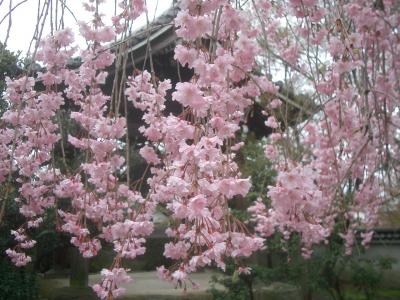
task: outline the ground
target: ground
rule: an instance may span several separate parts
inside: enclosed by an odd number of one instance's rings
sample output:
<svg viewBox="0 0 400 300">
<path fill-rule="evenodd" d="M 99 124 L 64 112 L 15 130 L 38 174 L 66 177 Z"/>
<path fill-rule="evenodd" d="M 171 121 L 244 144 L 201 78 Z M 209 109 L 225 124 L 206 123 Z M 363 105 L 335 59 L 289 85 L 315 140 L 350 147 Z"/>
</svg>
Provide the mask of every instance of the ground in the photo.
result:
<svg viewBox="0 0 400 300">
<path fill-rule="evenodd" d="M 158 279 L 156 272 L 136 272 L 130 274 L 134 281 L 124 286 L 127 290 L 124 296 L 119 299 L 142 300 L 164 300 L 175 299 L 184 300 L 188 299 L 193 300 L 208 299 L 212 299 L 211 295 L 207 291 L 210 287 L 211 276 L 218 273 L 209 271 L 193 274 L 191 277 L 193 281 L 200 285 L 199 289 L 194 290 L 189 286 L 186 293 L 181 289 L 176 289 L 171 284 Z M 57 278 L 49 279 L 43 278 L 41 281 L 41 293 L 45 299 L 64 300 L 82 299 L 89 300 L 93 299 L 90 289 L 70 289 L 68 278 Z M 100 274 L 92 274 L 89 278 L 89 286 L 100 281 Z M 218 288 L 222 288 L 220 285 Z"/>
<path fill-rule="evenodd" d="M 213 275 L 218 275 L 222 276 L 222 274 L 214 271 L 207 270 L 207 271 L 196 273 L 191 275 L 191 279 L 200 286 L 196 289 L 188 288 L 186 292 L 182 289 L 175 288 L 171 284 L 158 279 L 156 272 L 141 272 L 129 273 L 133 279 L 133 282 L 124 286 L 127 290 L 123 297 L 117 299 L 126 300 L 212 300 L 212 296 L 209 290 L 211 287 L 210 282 Z M 41 283 L 41 292 L 42 300 L 98 300 L 90 288 L 86 288 L 82 289 L 69 287 L 69 281 L 67 277 L 61 278 L 42 278 Z M 263 287 L 255 293 L 255 300 L 300 300 L 299 291 L 292 286 L 281 283 L 276 283 L 267 287 Z M 91 274 L 89 280 L 89 286 L 100 281 L 100 274 Z M 218 289 L 224 289 L 221 285 L 217 284 L 213 286 Z"/>
</svg>

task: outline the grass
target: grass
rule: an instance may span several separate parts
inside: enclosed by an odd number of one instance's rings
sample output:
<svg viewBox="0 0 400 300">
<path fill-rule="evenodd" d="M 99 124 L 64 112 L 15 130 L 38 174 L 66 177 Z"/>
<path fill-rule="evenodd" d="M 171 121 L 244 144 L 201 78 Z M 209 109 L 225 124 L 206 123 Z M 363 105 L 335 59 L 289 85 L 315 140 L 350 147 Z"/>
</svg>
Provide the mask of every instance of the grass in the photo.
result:
<svg viewBox="0 0 400 300">
<path fill-rule="evenodd" d="M 400 299 L 400 289 L 378 289 L 375 294 L 371 299 L 376 300 L 396 300 Z M 345 290 L 346 299 L 349 300 L 367 300 L 366 296 L 364 292 L 357 289 L 350 289 L 350 288 Z"/>
</svg>

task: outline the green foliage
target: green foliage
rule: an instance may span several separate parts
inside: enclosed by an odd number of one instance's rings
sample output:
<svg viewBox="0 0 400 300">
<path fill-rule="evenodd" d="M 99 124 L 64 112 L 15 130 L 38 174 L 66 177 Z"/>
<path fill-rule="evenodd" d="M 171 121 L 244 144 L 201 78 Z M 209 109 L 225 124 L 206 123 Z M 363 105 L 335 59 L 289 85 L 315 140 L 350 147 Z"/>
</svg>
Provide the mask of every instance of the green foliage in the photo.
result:
<svg viewBox="0 0 400 300">
<path fill-rule="evenodd" d="M 241 279 L 235 282 L 230 279 L 232 278 L 226 278 L 222 279 L 215 276 L 211 279 L 216 283 L 220 283 L 227 288 L 227 291 L 223 291 L 219 290 L 214 287 L 210 290 L 212 294 L 214 300 L 245 300 L 250 299 L 250 292 L 248 288 Z"/>
<path fill-rule="evenodd" d="M 318 299 L 321 294 L 324 299 L 341 300 L 358 300 L 387 299 L 381 297 L 383 291 L 379 289 L 383 276 L 383 272 L 390 269 L 395 261 L 391 258 L 378 256 L 372 259 L 364 259 L 358 254 L 347 256 L 343 255 L 343 245 L 339 237 L 331 238 L 329 245 L 318 247 L 310 259 L 304 259 L 301 255 L 299 237 L 295 235 L 283 245 L 280 237 L 277 233 L 267 241 L 268 249 L 263 253 L 264 257 L 271 257 L 272 265 L 250 264 L 252 271 L 251 275 L 238 275 L 232 262 L 228 264 L 227 271 L 228 277 L 213 278 L 214 284 L 218 283 L 224 286 L 225 290 L 219 290 L 214 287 L 211 291 L 214 300 L 253 300 L 254 287 L 270 285 L 275 282 L 285 282 L 298 288 L 304 300 Z M 282 246 L 286 248 L 286 252 L 282 252 Z"/>
<path fill-rule="evenodd" d="M 240 155 L 241 159 L 239 162 L 239 166 L 242 173 L 244 177 L 251 176 L 252 187 L 250 192 L 247 197 L 248 201 L 256 200 L 257 197 L 265 196 L 266 192 L 267 186 L 272 184 L 276 175 L 276 171 L 272 169 L 272 165 L 270 161 L 265 157 L 264 150 L 265 143 L 262 141 L 256 139 L 253 135 L 249 135 L 246 141 L 246 145 L 242 147 Z"/>
<path fill-rule="evenodd" d="M 365 300 L 376 299 L 376 292 L 382 280 L 384 271 L 391 269 L 392 265 L 395 261 L 392 258 L 379 256 L 369 259 L 361 258 L 365 251 L 361 246 L 355 245 L 354 254 L 349 256 L 344 255 L 344 248 L 343 241 L 335 231 L 329 239 L 329 243 L 315 248 L 311 259 L 304 259 L 301 254 L 300 236 L 294 235 L 286 242 L 282 244 L 281 237 L 277 235 L 267 241 L 269 254 L 275 257 L 281 257 L 280 261 L 269 268 L 263 267 L 258 267 L 262 270 L 258 272 L 261 282 L 268 283 L 275 281 L 282 281 L 295 285 L 300 289 L 303 299 L 318 299 L 315 295 L 324 294 L 330 299 L 337 300 L 350 300 L 347 295 L 347 290 L 353 286 L 365 294 Z M 282 247 L 288 250 L 284 253 L 281 251 Z"/>
<path fill-rule="evenodd" d="M 400 299 L 400 289 L 379 289 L 375 291 L 375 296 L 371 299 L 378 300 L 396 300 Z M 346 300 L 365 300 L 365 293 L 359 290 L 350 288 L 346 290 Z"/>
<path fill-rule="evenodd" d="M 383 271 L 391 269 L 392 265 L 395 261 L 391 258 L 385 257 L 380 257 L 374 260 L 368 259 L 361 259 L 357 261 L 351 261 L 351 281 L 354 286 L 359 290 L 363 292 L 366 300 L 376 299 L 378 288 L 382 280 Z"/>
<path fill-rule="evenodd" d="M 8 189 L 8 199 L 5 199 L 6 203 L 5 214 L 2 222 L 0 225 L 0 300 L 32 300 L 37 299 L 38 291 L 38 287 L 36 275 L 31 269 L 15 267 L 4 254 L 5 250 L 13 246 L 14 242 L 13 238 L 10 233 L 10 230 L 16 228 L 21 225 L 24 221 L 18 211 L 18 208 L 15 201 L 10 201 L 16 197 L 15 190 L 16 182 L 9 184 L 2 184 L 0 187 L 0 193 L 5 195 L 5 189 Z"/>
<path fill-rule="evenodd" d="M 18 268 L 13 265 L 6 259 L 0 258 L 0 300 L 31 300 L 38 299 L 38 289 L 37 278 L 34 272 L 31 272 L 25 268 Z"/>
<path fill-rule="evenodd" d="M 238 201 L 232 201 L 231 206 L 233 214 L 240 220 L 245 221 L 251 217 L 247 212 L 247 208 L 260 197 L 267 201 L 265 198 L 267 186 L 273 184 L 276 173 L 272 168 L 271 162 L 264 156 L 264 149 L 265 143 L 259 140 L 251 133 L 246 136 L 246 142 L 239 153 L 238 152 L 237 162 L 240 168 L 243 177 L 250 177 L 251 179 L 252 186 L 245 199 L 238 199 Z"/>
<path fill-rule="evenodd" d="M 214 300 L 249 300 L 253 299 L 253 289 L 252 285 L 256 274 L 253 272 L 250 276 L 246 275 L 239 275 L 232 260 L 227 262 L 225 276 L 221 277 L 213 276 L 212 278 L 210 291 L 212 295 Z M 220 290 L 216 288 L 215 284 L 220 284 L 224 286 L 227 290 Z"/>
<path fill-rule="evenodd" d="M 19 57 L 18 59 L 19 54 L 16 54 L 6 49 L 2 43 L 0 43 L 0 117 L 7 107 L 7 103 L 3 99 L 3 94 L 6 86 L 5 79 L 7 77 L 14 77 L 18 74 L 19 70 Z"/>
</svg>

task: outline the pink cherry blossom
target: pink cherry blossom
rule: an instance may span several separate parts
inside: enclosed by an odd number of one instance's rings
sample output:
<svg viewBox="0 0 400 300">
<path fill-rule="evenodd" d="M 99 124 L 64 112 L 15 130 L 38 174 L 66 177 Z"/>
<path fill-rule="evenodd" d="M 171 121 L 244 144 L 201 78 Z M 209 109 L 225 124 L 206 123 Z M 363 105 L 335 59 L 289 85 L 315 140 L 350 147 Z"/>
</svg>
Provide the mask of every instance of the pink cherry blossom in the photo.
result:
<svg viewBox="0 0 400 300">
<path fill-rule="evenodd" d="M 148 163 L 157 164 L 161 161 L 160 160 L 152 147 L 147 146 L 143 146 L 145 147 L 141 148 L 140 153 L 142 156 Z"/>
<path fill-rule="evenodd" d="M 120 297 L 124 291 L 123 285 L 131 280 L 123 266 L 123 259 L 134 259 L 146 252 L 146 238 L 154 231 L 153 214 L 161 206 L 171 220 L 166 232 L 171 241 L 165 245 L 164 256 L 175 261 L 169 269 L 160 266 L 157 271 L 161 278 L 181 287 L 195 286 L 189 274 L 207 266 L 216 266 L 225 271 L 228 256 L 236 262 L 238 273 L 249 274 L 250 270 L 241 261 L 264 247 L 264 239 L 280 231 L 283 245 L 296 233 L 301 239 L 301 253 L 306 258 L 312 257 L 314 244 L 328 243 L 330 235 L 336 234 L 336 220 L 346 225 L 337 232 L 344 242 L 344 253 L 350 255 L 357 241 L 355 233 L 361 231 L 362 245 L 367 247 L 379 218 L 380 206 L 391 197 L 392 182 L 398 175 L 399 79 L 398 12 L 395 1 L 384 1 L 383 9 L 365 0 L 332 3 L 336 10 L 327 9 L 326 3 L 318 0 L 294 0 L 272 3 L 266 0 L 250 1 L 246 11 L 225 0 L 180 0 L 180 10 L 174 22 L 179 40 L 174 57 L 182 66 L 190 68 L 194 75 L 186 82 L 179 82 L 173 86 L 169 80 L 159 80 L 156 74 L 135 69 L 125 81 L 118 77 L 111 96 L 103 93 L 109 74 L 121 74 L 119 55 L 126 52 L 125 38 L 130 22 L 146 11 L 144 0 L 122 1 L 109 27 L 91 0 L 83 6 L 94 18 L 80 23 L 80 35 L 87 41 L 87 48 L 77 51 L 71 29 L 58 31 L 41 41 L 35 58 L 44 69 L 34 77 L 7 78 L 4 99 L 10 106 L 2 117 L 3 125 L 0 129 L 0 183 L 9 184 L 8 179 L 15 178 L 18 187 L 15 202 L 27 222 L 11 233 L 16 244 L 5 252 L 16 266 L 26 265 L 31 259 L 24 251 L 37 243 L 29 237 L 30 231 L 40 227 L 47 210 L 57 208 L 57 229 L 70 234 L 72 243 L 84 257 L 94 257 L 105 242 L 111 243 L 116 256 L 113 265 L 101 272 L 102 281 L 92 287 L 102 300 Z M 251 232 L 230 211 L 229 200 L 245 198 L 251 187 L 251 178 L 242 178 L 236 155 L 244 145 L 242 129 L 255 101 L 265 106 L 266 125 L 273 129 L 265 147 L 265 156 L 270 159 L 277 174 L 275 182 L 266 188 L 265 195 L 270 200 L 264 203 L 261 197 L 249 208 L 256 233 Z M 127 120 L 128 114 L 121 104 L 140 110 L 144 116 L 139 132 L 145 140 L 139 152 L 149 165 L 144 176 L 133 183 L 130 173 L 131 156 Z M 79 166 L 69 166 L 63 153 L 70 148 L 83 159 Z M 183 107 L 179 115 L 170 114 L 166 108 L 170 94 Z M 79 130 L 68 131 L 60 116 L 66 116 Z M 284 70 L 284 84 L 275 84 L 275 70 Z M 70 58 L 80 55 L 81 65 L 74 70 L 69 66 Z M 285 120 L 294 110 L 299 120 Z M 58 204 L 69 200 L 69 208 Z"/>
</svg>

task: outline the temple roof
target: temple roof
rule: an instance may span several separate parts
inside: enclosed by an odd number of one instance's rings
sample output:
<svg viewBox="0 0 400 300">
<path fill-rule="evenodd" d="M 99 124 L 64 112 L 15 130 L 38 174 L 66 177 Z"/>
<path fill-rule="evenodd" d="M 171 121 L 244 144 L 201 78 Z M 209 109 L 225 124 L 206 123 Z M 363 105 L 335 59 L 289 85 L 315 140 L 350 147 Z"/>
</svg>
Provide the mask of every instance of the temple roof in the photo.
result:
<svg viewBox="0 0 400 300">
<path fill-rule="evenodd" d="M 151 50 L 151 55 L 162 55 L 168 53 L 172 53 L 177 42 L 178 38 L 175 32 L 174 20 L 179 10 L 178 6 L 171 6 L 171 7 L 149 24 L 144 26 L 135 32 L 123 42 L 128 42 L 128 52 L 134 57 L 135 63 L 138 66 L 142 65 L 147 56 L 146 53 L 148 49 L 148 42 L 150 42 Z"/>
</svg>

